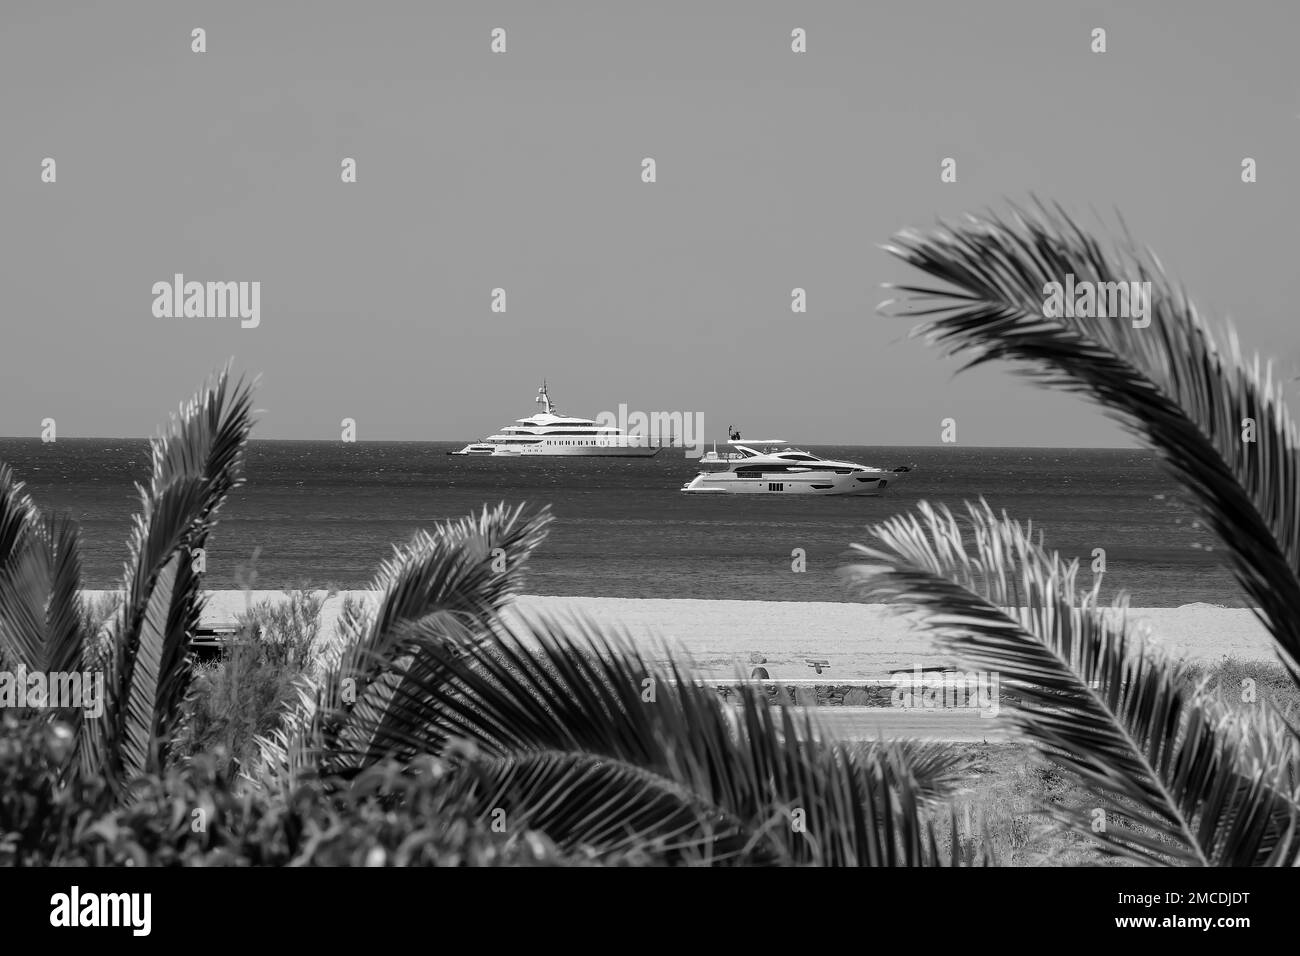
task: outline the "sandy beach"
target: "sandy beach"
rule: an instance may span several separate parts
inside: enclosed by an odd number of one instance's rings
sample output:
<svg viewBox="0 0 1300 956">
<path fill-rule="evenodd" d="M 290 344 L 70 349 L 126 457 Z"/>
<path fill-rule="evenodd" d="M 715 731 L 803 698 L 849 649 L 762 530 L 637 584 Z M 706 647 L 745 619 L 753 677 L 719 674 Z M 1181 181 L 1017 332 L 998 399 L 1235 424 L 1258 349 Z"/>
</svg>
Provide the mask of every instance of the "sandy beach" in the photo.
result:
<svg viewBox="0 0 1300 956">
<path fill-rule="evenodd" d="M 650 656 L 661 659 L 663 646 L 673 647 L 694 662 L 701 677 L 726 678 L 749 672 L 751 653 L 762 655 L 773 678 L 798 679 L 816 676 L 804 659 L 819 658 L 831 662 L 822 676 L 833 679 L 866 679 L 886 676 L 890 670 L 947 663 L 911 625 L 888 606 L 851 603 L 644 599 L 522 596 L 506 617 L 569 619 L 584 618 L 604 628 L 624 633 Z M 1272 644 L 1265 630 L 1249 609 L 1193 604 L 1175 608 L 1136 608 L 1131 619 L 1148 628 L 1153 639 L 1187 659 L 1215 661 L 1227 656 L 1245 660 L 1274 660 Z M 204 617 L 205 623 L 233 622 L 250 603 L 283 600 L 283 591 L 229 591 L 211 591 Z M 333 636 L 344 596 L 348 594 L 372 601 L 374 591 L 340 591 L 328 598 L 322 612 L 323 634 Z"/>
</svg>

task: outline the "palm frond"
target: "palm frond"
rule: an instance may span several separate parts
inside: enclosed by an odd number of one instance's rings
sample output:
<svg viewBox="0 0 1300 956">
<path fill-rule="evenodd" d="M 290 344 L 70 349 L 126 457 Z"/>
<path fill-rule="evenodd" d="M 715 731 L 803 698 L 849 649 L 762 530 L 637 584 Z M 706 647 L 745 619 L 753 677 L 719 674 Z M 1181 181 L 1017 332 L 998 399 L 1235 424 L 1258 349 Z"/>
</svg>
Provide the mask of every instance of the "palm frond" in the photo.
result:
<svg viewBox="0 0 1300 956">
<path fill-rule="evenodd" d="M 47 637 L 43 668 L 49 672 L 71 672 L 82 670 L 86 635 L 84 631 L 84 614 L 81 596 L 81 551 L 78 525 L 68 516 L 47 516 L 42 538 L 47 544 L 50 572 L 49 596 L 45 609 Z"/>
<path fill-rule="evenodd" d="M 101 719 L 89 725 L 90 734 L 83 734 L 81 756 L 83 771 L 105 774 L 119 788 L 133 775 L 166 759 L 168 745 L 191 674 L 189 644 L 203 608 L 198 577 L 191 568 L 191 553 L 204 546 L 222 503 L 241 480 L 243 456 L 252 425 L 251 387 L 243 382 L 232 384 L 226 369 L 185 404 L 152 446 L 150 484 L 139 487 L 142 509 L 134 522 L 124 584 L 125 599 L 114 620 L 106 677 L 108 704 Z"/>
<path fill-rule="evenodd" d="M 155 582 L 140 628 L 135 648 L 130 684 L 125 699 L 120 725 L 123 729 L 119 757 L 122 770 L 128 780 L 144 774 L 157 763 L 160 741 L 157 736 L 159 684 L 163 672 L 161 658 L 168 639 L 167 616 L 173 594 L 180 554 L 174 554 Z"/>
<path fill-rule="evenodd" d="M 11 467 L 5 463 L 0 463 L 0 569 L 8 567 L 16 554 L 20 552 L 31 533 L 39 514 L 31 498 L 24 490 L 24 484 L 17 480 Z"/>
<path fill-rule="evenodd" d="M 392 665 L 403 653 L 401 634 L 405 625 L 440 614 L 464 623 L 466 633 L 481 634 L 495 626 L 501 609 L 516 595 L 530 554 L 543 539 L 551 519 L 547 508 L 526 516 L 522 507 L 498 506 L 472 517 L 438 525 L 432 531 L 421 532 L 380 568 L 372 588 L 382 594 L 377 607 L 362 618 L 345 617 L 340 620 L 340 642 L 326 657 L 320 682 L 303 682 L 298 703 L 280 729 L 262 741 L 264 769 L 277 775 L 289 789 L 303 775 L 353 773 L 389 752 L 385 740 L 405 734 L 407 713 L 391 706 L 392 699 L 408 694 L 403 673 Z"/>
<path fill-rule="evenodd" d="M 396 753 L 443 754 L 467 741 L 489 758 L 510 766 L 522 760 L 548 784 L 527 790 L 527 798 L 547 797 L 541 809 L 566 801 L 566 812 L 548 814 L 528 804 L 522 814 L 560 844 L 590 843 L 615 832 L 631 839 L 617 810 L 643 791 L 645 774 L 666 783 L 653 791 L 660 810 L 677 795 L 682 802 L 672 813 L 648 815 L 635 835 L 651 844 L 671 836 L 673 848 L 710 857 L 837 865 L 918 865 L 938 862 L 931 853 L 928 808 L 956 785 L 960 761 L 954 750 L 937 745 L 879 743 L 854 746 L 826 740 L 808 713 L 798 719 L 793 708 L 769 706 L 766 696 L 752 686 L 743 686 L 738 713 L 673 664 L 665 671 L 629 646 L 624 635 L 604 633 L 586 621 L 534 621 L 478 639 L 456 620 L 439 615 L 413 623 L 404 631 L 403 694 L 393 697 L 391 708 L 411 711 L 401 722 L 407 734 L 385 738 Z M 586 774 L 593 757 L 628 770 L 593 781 Z"/>
<path fill-rule="evenodd" d="M 459 788 L 474 795 L 483 814 L 498 810 L 564 845 L 613 854 L 637 844 L 678 860 L 891 865 L 939 862 L 929 818 L 935 801 L 958 785 L 958 756 L 943 745 L 895 744 L 846 745 L 824 739 L 810 716 L 768 706 L 766 696 L 749 687 L 737 711 L 672 665 L 667 671 L 585 622 L 523 622 L 510 630 L 497 613 L 517 587 L 489 566 L 495 549 L 516 569 L 545 533 L 541 522 L 500 510 L 417 538 L 380 572 L 385 597 L 372 612 L 342 622 L 345 642 L 326 662 L 320 686 L 301 685 L 301 705 L 275 735 L 263 741 L 263 767 L 283 790 L 320 775 L 348 778 L 388 758 L 408 763 L 427 755 L 452 760 Z"/>
<path fill-rule="evenodd" d="M 0 661 L 47 673 L 80 670 L 83 640 L 80 589 L 81 566 L 77 525 L 67 517 L 42 516 L 8 466 L 0 464 Z"/>
<path fill-rule="evenodd" d="M 37 655 L 44 638 L 43 621 L 37 605 L 39 587 L 32 584 L 43 580 L 33 552 L 33 540 L 39 520 L 39 512 L 8 464 L 0 464 L 0 664 L 10 668 L 26 663 Z"/>
<path fill-rule="evenodd" d="M 1300 439 L 1285 402 L 1282 385 L 1268 367 L 1242 356 L 1235 334 L 1215 336 L 1182 291 L 1169 280 L 1154 255 L 1127 240 L 1110 252 L 1062 212 L 1040 207 L 1031 214 L 1017 209 L 1009 222 L 990 214 L 923 234 L 910 230 L 895 236 L 887 250 L 946 285 L 896 285 L 902 296 L 897 313 L 931 319 L 916 331 L 949 354 L 966 356 L 968 367 L 1003 358 L 1037 382 L 1090 396 L 1158 455 L 1192 497 L 1196 511 L 1224 545 L 1234 573 L 1276 641 L 1281 659 L 1300 684 L 1300 499 Z M 1048 283 L 1064 283 L 1068 274 L 1078 283 L 1150 282 L 1150 326 L 1138 328 L 1129 319 L 1114 317 L 1044 317 Z M 1242 441 L 1244 420 L 1257 422 L 1257 442 Z"/>
<path fill-rule="evenodd" d="M 966 527 L 947 509 L 921 504 L 916 514 L 899 516 L 871 529 L 873 545 L 853 547 L 868 562 L 850 567 L 846 573 L 870 600 L 899 604 L 948 652 L 968 665 L 1026 684 L 1008 718 L 1048 759 L 1078 775 L 1103 802 L 1107 818 L 1120 823 L 1094 834 L 1091 816 L 1063 815 L 1062 819 L 1079 832 L 1095 836 L 1108 849 L 1145 862 L 1227 866 L 1294 863 L 1300 853 L 1294 830 L 1300 816 L 1295 777 L 1297 747 L 1281 724 L 1264 713 L 1254 720 L 1232 715 L 1188 684 L 1185 667 L 1128 634 L 1124 599 L 1109 608 L 1098 607 L 1095 590 L 1081 592 L 1074 586 L 1078 564 L 1048 553 L 1029 530 L 982 505 L 967 505 Z"/>
<path fill-rule="evenodd" d="M 557 844 L 571 851 L 587 849 L 600 856 L 616 856 L 634 851 L 655 860 L 723 862 L 740 858 L 747 847 L 743 828 L 719 808 L 707 804 L 693 792 L 670 779 L 623 760 L 573 751 L 554 752 L 534 751 L 519 756 L 471 759 L 456 767 L 448 793 L 464 799 L 486 820 L 500 820 L 511 832 L 540 831 L 557 838 Z"/>
</svg>

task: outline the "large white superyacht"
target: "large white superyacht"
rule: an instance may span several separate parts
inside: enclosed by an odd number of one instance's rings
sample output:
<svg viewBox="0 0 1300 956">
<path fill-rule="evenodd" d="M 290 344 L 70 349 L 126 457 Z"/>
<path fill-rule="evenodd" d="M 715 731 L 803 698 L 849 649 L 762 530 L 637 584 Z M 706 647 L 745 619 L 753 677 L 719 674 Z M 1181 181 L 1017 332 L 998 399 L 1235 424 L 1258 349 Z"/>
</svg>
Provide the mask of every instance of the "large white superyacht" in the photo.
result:
<svg viewBox="0 0 1300 956">
<path fill-rule="evenodd" d="M 543 406 L 543 411 L 502 428 L 500 432 L 449 454 L 458 455 L 505 457 L 554 456 L 561 457 L 652 457 L 664 446 L 645 435 L 627 434 L 617 426 L 600 424 L 592 420 L 561 415 L 549 396 L 545 381 L 534 402 Z"/>
</svg>

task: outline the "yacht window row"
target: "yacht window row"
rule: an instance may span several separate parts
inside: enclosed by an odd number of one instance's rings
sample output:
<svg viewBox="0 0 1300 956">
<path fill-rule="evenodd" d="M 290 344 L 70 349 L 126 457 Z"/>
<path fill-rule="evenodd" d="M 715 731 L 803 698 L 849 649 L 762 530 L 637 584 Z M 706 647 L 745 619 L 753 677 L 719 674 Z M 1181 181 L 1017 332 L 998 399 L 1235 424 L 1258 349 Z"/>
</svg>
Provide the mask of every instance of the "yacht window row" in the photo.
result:
<svg viewBox="0 0 1300 956">
<path fill-rule="evenodd" d="M 566 431 L 549 431 L 541 433 L 547 436 L 558 436 L 617 437 L 617 430 L 607 430 L 603 431 L 591 430 L 580 431 L 574 430 Z M 537 432 L 517 430 L 513 429 L 507 429 L 505 430 L 513 433 L 517 432 L 521 435 L 537 434 Z"/>
</svg>

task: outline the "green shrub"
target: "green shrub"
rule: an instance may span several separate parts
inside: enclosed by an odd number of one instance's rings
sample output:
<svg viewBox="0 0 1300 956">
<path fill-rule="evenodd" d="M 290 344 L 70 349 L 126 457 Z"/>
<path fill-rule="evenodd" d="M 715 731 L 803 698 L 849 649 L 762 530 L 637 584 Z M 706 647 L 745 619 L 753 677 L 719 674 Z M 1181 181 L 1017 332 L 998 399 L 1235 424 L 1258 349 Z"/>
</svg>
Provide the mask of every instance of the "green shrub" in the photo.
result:
<svg viewBox="0 0 1300 956">
<path fill-rule="evenodd" d="M 319 645 L 322 607 L 329 594 L 322 591 L 290 590 L 283 601 L 260 601 L 237 618 L 245 636 L 231 643 L 219 661 L 197 666 L 187 702 L 186 718 L 177 741 L 180 756 L 213 755 L 216 772 L 227 780 L 235 776 L 257 756 L 256 736 L 269 734 L 278 724 L 287 705 L 297 697 L 296 682 L 310 671 Z"/>
<path fill-rule="evenodd" d="M 1285 714 L 1294 714 L 1300 711 L 1300 688 L 1293 682 L 1284 666 L 1274 661 L 1243 660 L 1226 656 L 1215 662 L 1195 662 L 1187 671 L 1187 681 L 1190 686 L 1206 681 L 1210 691 L 1225 704 L 1234 708 L 1275 705 Z"/>
<path fill-rule="evenodd" d="M 256 788 L 238 788 L 218 772 L 215 760 L 203 754 L 161 776 L 151 775 L 133 781 L 128 801 L 117 806 L 104 782 L 63 784 L 60 773 L 73 739 L 71 730 L 38 717 L 0 716 L 0 865 L 176 866 L 387 865 L 447 866 L 566 865 L 585 861 L 582 855 L 566 857 L 543 835 L 525 830 L 495 832 L 490 821 L 478 819 L 469 807 L 447 796 L 441 766 L 430 759 L 403 767 L 391 762 L 376 765 L 343 787 L 305 786 L 288 798 Z"/>
<path fill-rule="evenodd" d="M 276 664 L 302 672 L 310 667 L 317 652 L 320 636 L 322 607 L 332 592 L 298 589 L 286 591 L 284 600 L 264 600 L 239 615 L 238 622 L 247 633 L 259 634 L 262 654 L 267 663 Z"/>
<path fill-rule="evenodd" d="M 0 866 L 47 865 L 71 842 L 79 813 L 87 812 L 95 816 L 111 807 L 101 785 L 97 793 L 93 789 L 66 787 L 61 784 L 62 770 L 74 740 L 71 728 L 34 717 L 20 717 L 16 712 L 4 711 L 0 716 Z"/>
<path fill-rule="evenodd" d="M 295 684 L 302 671 L 279 661 L 268 661 L 256 644 L 236 644 L 218 663 L 197 666 L 186 705 L 186 717 L 177 744 L 179 757 L 212 754 L 217 773 L 229 780 L 255 758 L 257 753 L 255 738 L 270 732 L 276 727 L 287 704 L 296 697 Z"/>
</svg>

